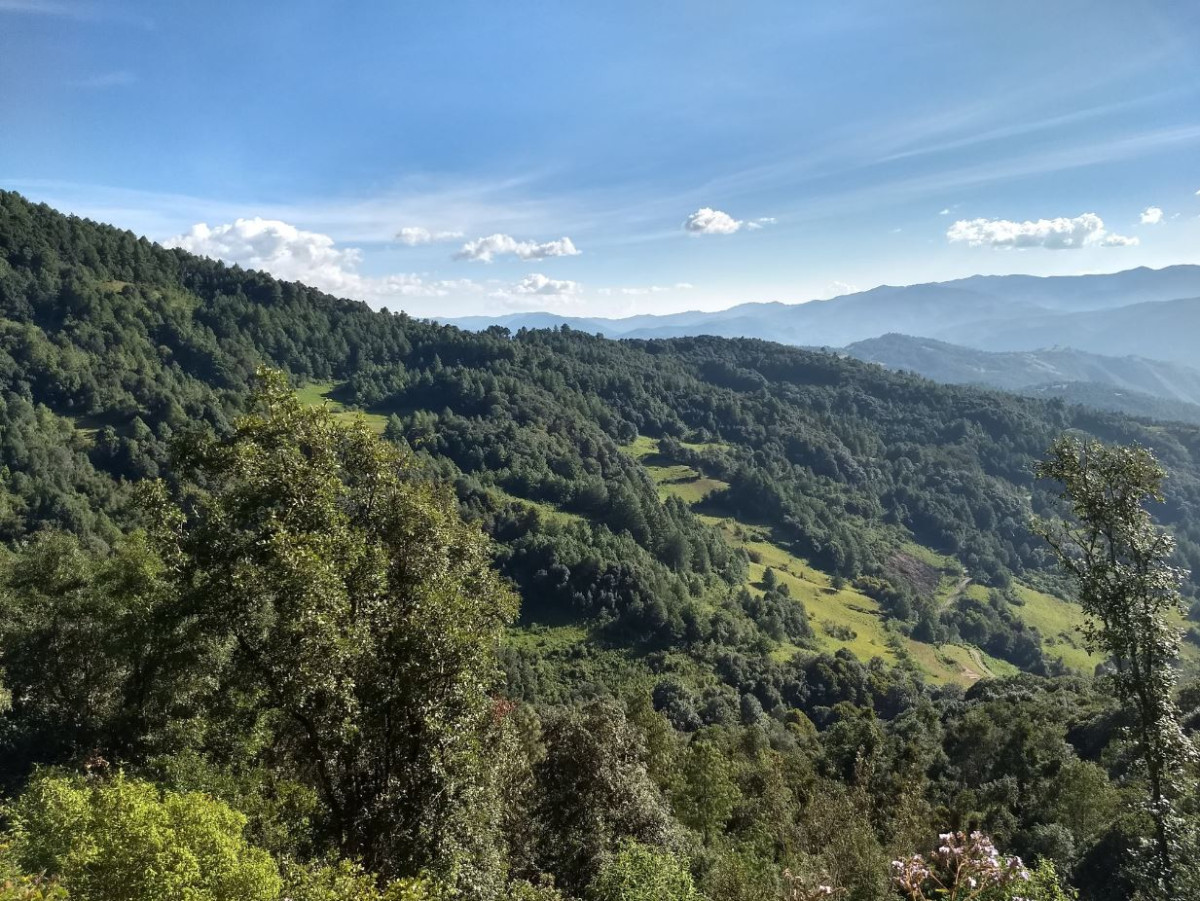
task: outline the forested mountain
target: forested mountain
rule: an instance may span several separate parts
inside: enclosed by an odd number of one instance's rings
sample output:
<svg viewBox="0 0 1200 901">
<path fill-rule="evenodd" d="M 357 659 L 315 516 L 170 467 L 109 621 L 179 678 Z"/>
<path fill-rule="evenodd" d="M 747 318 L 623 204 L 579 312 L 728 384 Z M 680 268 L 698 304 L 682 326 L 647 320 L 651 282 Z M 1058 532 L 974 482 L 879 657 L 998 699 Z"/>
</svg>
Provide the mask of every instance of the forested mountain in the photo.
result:
<svg viewBox="0 0 1200 901">
<path fill-rule="evenodd" d="M 891 334 L 849 345 L 844 352 L 858 359 L 878 363 L 891 369 L 911 371 L 941 382 L 981 385 L 1044 396 L 1058 396 L 1075 403 L 1142 416 L 1200 424 L 1200 369 L 1133 356 L 1119 357 L 1091 354 L 1067 348 L 1006 352 L 988 352 L 929 339 Z"/>
<path fill-rule="evenodd" d="M 1029 517 L 1055 509 L 1055 486 L 1034 480 L 1032 465 L 1064 431 L 1151 447 L 1169 471 L 1166 500 L 1154 510 L 1177 537 L 1179 563 L 1200 572 L 1200 429 L 975 388 L 943 385 L 848 358 L 751 339 L 610 340 L 573 329 L 469 332 L 383 311 L 175 250 L 0 193 L 0 505 L 4 662 L 14 704 L 4 719 L 4 786 L 18 792 L 36 764 L 78 767 L 102 757 L 175 792 L 206 792 L 239 811 L 271 860 L 315 868 L 330 855 L 358 858 L 383 879 L 431 878 L 470 898 L 682 898 L 741 899 L 892 896 L 887 860 L 923 848 L 938 831 L 983 828 L 1010 850 L 1058 866 L 1092 899 L 1124 898 L 1134 877 L 1124 858 L 1146 829 L 1138 814 L 1116 815 L 1136 779 L 1121 735 L 1125 714 L 1088 678 L 1104 660 L 1085 649 L 1065 586 Z M 670 894 L 620 894 L 632 873 L 670 875 Z M 496 646 L 509 607 L 495 572 L 516 589 L 521 612 Z M 319 891 L 300 879 L 289 897 L 372 897 Z M 445 681 L 430 676 L 415 660 L 447 662 Z"/>
</svg>

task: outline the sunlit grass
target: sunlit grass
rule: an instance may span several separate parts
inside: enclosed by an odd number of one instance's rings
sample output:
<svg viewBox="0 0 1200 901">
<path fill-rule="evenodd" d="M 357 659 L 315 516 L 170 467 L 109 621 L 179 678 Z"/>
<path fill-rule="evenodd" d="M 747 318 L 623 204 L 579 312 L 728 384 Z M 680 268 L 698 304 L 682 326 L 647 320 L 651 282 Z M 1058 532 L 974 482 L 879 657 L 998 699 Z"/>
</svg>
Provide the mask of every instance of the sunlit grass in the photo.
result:
<svg viewBox="0 0 1200 901">
<path fill-rule="evenodd" d="M 660 462 L 649 462 L 660 453 L 659 441 L 640 435 L 633 443 L 623 447 L 624 451 L 639 461 L 656 486 L 661 500 L 674 495 L 690 505 L 698 504 L 710 494 L 728 487 L 728 483 L 716 479 L 708 478 L 691 466 L 682 463 Z M 720 446 L 715 444 L 693 444 L 684 446 L 697 450 Z"/>
<path fill-rule="evenodd" d="M 488 488 L 490 493 L 505 500 L 537 510 L 544 520 L 556 522 L 563 524 L 580 523 L 586 523 L 591 522 L 586 517 L 576 513 L 562 510 L 549 503 L 522 498 L 512 494 L 496 486 Z"/>
<path fill-rule="evenodd" d="M 815 646 L 829 653 L 845 647 L 864 661 L 877 656 L 895 664 L 899 659 L 894 646 L 897 642 L 932 682 L 968 685 L 980 679 L 1010 676 L 1019 669 L 974 647 L 952 644 L 935 646 L 899 636 L 888 629 L 878 603 L 847 584 L 836 590 L 831 577 L 774 542 L 769 528 L 700 513 L 700 520 L 721 529 L 732 546 L 744 548 L 750 557 L 748 587 L 756 593 L 768 566 L 793 597 L 805 604 L 815 635 Z M 1021 585 L 1017 591 L 1025 602 L 1016 612 L 1029 624 L 1037 627 L 1045 639 L 1046 651 L 1074 669 L 1090 673 L 1100 659 L 1084 650 L 1077 628 L 1083 616 L 1077 606 Z M 694 506 L 712 492 L 729 487 L 724 482 L 706 477 L 690 465 L 662 459 L 658 440 L 641 435 L 622 450 L 641 463 L 657 486 L 660 497 L 676 496 Z M 989 588 L 970 580 L 957 559 L 906 540 L 897 550 L 941 572 L 937 598 L 944 605 L 963 597 L 987 603 Z M 801 650 L 785 641 L 771 652 L 772 659 L 785 662 Z M 698 451 L 720 445 L 684 445 Z"/>
<path fill-rule="evenodd" d="M 336 382 L 315 381 L 306 383 L 295 390 L 296 398 L 305 406 L 326 406 L 338 421 L 349 422 L 360 418 L 377 434 L 382 434 L 387 425 L 387 418 L 380 414 L 350 409 L 332 396 L 339 386 Z"/>
<path fill-rule="evenodd" d="M 512 627 L 506 631 L 505 643 L 515 647 L 536 650 L 540 652 L 559 651 L 579 645 L 588 640 L 589 634 L 585 627 L 577 625 L 555 625 L 533 624 Z"/>
<path fill-rule="evenodd" d="M 1078 605 L 1039 591 L 1024 585 L 1017 585 L 1015 591 L 1023 603 L 1015 612 L 1027 624 L 1038 629 L 1042 635 L 1047 653 L 1062 660 L 1067 666 L 1087 674 L 1092 673 L 1096 665 L 1102 662 L 1101 657 L 1090 653 L 1084 648 L 1082 635 L 1079 628 L 1085 618 Z"/>
</svg>

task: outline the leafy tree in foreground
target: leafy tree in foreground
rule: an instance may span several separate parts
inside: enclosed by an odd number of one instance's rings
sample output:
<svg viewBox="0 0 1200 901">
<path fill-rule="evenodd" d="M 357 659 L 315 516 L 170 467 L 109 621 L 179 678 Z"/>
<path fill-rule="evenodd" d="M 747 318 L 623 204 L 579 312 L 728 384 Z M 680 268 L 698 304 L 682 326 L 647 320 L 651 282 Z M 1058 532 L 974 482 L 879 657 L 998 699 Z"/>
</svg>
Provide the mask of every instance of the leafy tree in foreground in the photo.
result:
<svg viewBox="0 0 1200 901">
<path fill-rule="evenodd" d="M 539 796 L 534 814 L 541 830 L 539 863 L 543 871 L 553 873 L 562 890 L 580 895 L 617 851 L 630 841 L 642 846 L 673 850 L 680 845 L 680 836 L 665 801 L 646 771 L 644 742 L 635 727 L 628 722 L 621 707 L 609 701 L 595 701 L 577 710 L 557 711 L 546 718 L 544 728 L 545 755 L 534 768 Z"/>
<path fill-rule="evenodd" d="M 1155 524 L 1145 504 L 1163 500 L 1162 485 L 1166 473 L 1150 451 L 1139 447 L 1117 447 L 1063 437 L 1052 446 L 1049 458 L 1036 468 L 1037 476 L 1062 483 L 1062 498 L 1070 504 L 1072 523 L 1038 523 L 1038 528 L 1078 587 L 1078 599 L 1089 620 L 1084 629 L 1090 647 L 1110 658 L 1116 670 L 1113 677 L 1120 698 L 1132 704 L 1137 717 L 1136 748 L 1144 766 L 1155 829 L 1151 889 L 1167 899 L 1177 897 L 1181 851 L 1180 823 L 1174 812 L 1182 776 L 1195 751 L 1180 725 L 1174 698 L 1175 664 L 1179 652 L 1180 632 L 1170 618 L 1185 608 L 1179 589 L 1185 574 L 1170 563 L 1175 541 Z"/>
<path fill-rule="evenodd" d="M 275 863 L 265 851 L 250 846 L 243 837 L 246 818 L 220 802 L 198 794 L 163 793 L 153 785 L 119 776 L 104 781 L 45 775 L 36 778 L 10 811 L 13 824 L 12 854 L 25 873 L 44 873 L 59 881 L 73 901 L 149 901 L 166 898 L 186 898 L 190 901 L 275 901 L 282 884 Z"/>
<path fill-rule="evenodd" d="M 230 729 L 245 729 L 246 716 L 257 716 L 274 734 L 271 751 L 320 794 L 337 848 L 388 879 L 434 871 L 478 897 L 495 895 L 502 868 L 496 835 L 498 812 L 482 738 L 492 724 L 490 692 L 497 679 L 495 652 L 503 624 L 513 615 L 513 598 L 490 567 L 490 546 L 480 531 L 462 522 L 451 499 L 409 471 L 399 451 L 378 439 L 364 424 L 339 424 L 328 411 L 301 407 L 282 376 L 263 371 L 252 412 L 237 421 L 232 436 L 191 447 L 184 460 L 204 489 L 172 503 L 161 486 L 153 498 L 156 546 L 178 583 L 179 616 L 195 623 L 197 643 L 212 650 L 204 661 L 219 687 L 211 710 L 233 710 Z"/>
</svg>

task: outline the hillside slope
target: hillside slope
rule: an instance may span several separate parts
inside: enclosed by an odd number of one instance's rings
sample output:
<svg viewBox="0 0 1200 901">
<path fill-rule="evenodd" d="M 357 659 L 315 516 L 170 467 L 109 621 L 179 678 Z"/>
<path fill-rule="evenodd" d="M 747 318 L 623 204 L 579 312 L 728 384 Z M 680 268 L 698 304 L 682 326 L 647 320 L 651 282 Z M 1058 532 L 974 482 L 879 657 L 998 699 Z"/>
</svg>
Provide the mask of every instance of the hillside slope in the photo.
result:
<svg viewBox="0 0 1200 901">
<path fill-rule="evenodd" d="M 572 691 L 660 654 L 678 654 L 690 678 L 736 696 L 750 685 L 719 662 L 730 647 L 768 667 L 795 665 L 840 648 L 905 664 L 934 678 L 967 680 L 992 666 L 968 645 L 1007 665 L 1042 672 L 1066 662 L 1089 670 L 1067 629 L 1047 634 L 1032 624 L 1069 622 L 1069 606 L 1033 588 L 1055 589 L 1045 553 L 1027 527 L 1029 515 L 1050 503 L 1047 487 L 1033 483 L 1029 466 L 1066 429 L 1152 445 L 1172 470 L 1171 501 L 1160 513 L 1177 528 L 1184 563 L 1200 564 L 1200 429 L 1148 424 L 1064 405 L 933 383 L 859 362 L 759 341 L 710 338 L 616 342 L 570 330 L 470 333 L 385 312 L 175 251 L 2 194 L 0 198 L 0 435 L 0 536 L 8 541 L 54 526 L 103 540 L 137 522 L 128 503 L 128 483 L 169 472 L 171 440 L 193 428 L 224 430 L 261 362 L 288 370 L 312 402 L 368 411 L 383 434 L 414 449 L 430 475 L 454 484 L 463 509 L 497 539 L 497 563 L 522 591 L 524 629 L 566 629 L 545 649 L 515 640 L 509 662 L 514 689 L 534 695 L 563 690 L 563 680 L 542 677 L 544 667 L 578 667 L 582 645 L 595 655 Z"/>
</svg>

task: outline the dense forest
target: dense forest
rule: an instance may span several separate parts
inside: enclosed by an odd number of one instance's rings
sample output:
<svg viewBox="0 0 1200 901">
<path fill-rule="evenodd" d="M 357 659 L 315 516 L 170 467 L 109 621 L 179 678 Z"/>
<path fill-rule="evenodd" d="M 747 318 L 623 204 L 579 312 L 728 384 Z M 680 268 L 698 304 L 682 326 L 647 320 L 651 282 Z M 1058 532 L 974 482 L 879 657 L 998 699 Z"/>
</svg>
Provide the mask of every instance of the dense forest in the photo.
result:
<svg viewBox="0 0 1200 901">
<path fill-rule="evenodd" d="M 924 380 L 853 360 L 758 341 L 709 338 L 614 341 L 572 330 L 469 332 L 388 312 L 185 253 L 0 192 L 0 650 L 2 658 L 0 898 L 376 899 L 864 899 L 937 897 L 938 878 L 953 898 L 1156 898 L 1146 859 L 1155 826 L 1131 710 L 1111 687 L 1115 659 L 1084 638 L 1071 584 L 1032 521 L 1060 510 L 1057 483 L 1035 477 L 1035 464 L 1063 433 L 1151 448 L 1169 474 L 1153 515 L 1171 531 L 1177 566 L 1200 572 L 1200 428 Z M 1185 734 L 1200 728 L 1200 632 L 1187 616 L 1177 703 Z M 1196 797 L 1177 798 L 1179 844 L 1190 841 Z"/>
</svg>

